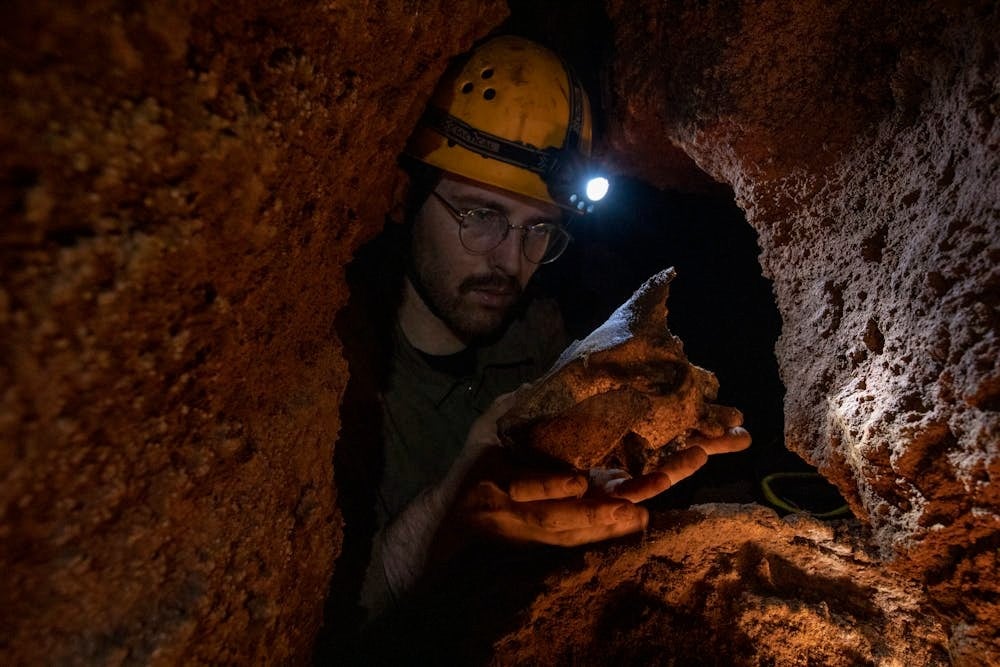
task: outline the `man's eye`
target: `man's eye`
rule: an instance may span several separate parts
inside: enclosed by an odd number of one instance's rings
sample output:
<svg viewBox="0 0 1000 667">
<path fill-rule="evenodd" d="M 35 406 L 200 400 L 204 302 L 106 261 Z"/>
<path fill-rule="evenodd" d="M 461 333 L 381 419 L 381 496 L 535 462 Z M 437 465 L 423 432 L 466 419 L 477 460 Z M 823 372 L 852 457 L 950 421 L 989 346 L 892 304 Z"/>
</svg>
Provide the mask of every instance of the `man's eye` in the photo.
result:
<svg viewBox="0 0 1000 667">
<path fill-rule="evenodd" d="M 505 219 L 503 215 L 496 211 L 491 209 L 475 209 L 469 213 L 468 219 L 471 223 L 478 224 L 483 224 L 491 226 L 495 226 L 501 224 L 505 224 Z"/>
</svg>

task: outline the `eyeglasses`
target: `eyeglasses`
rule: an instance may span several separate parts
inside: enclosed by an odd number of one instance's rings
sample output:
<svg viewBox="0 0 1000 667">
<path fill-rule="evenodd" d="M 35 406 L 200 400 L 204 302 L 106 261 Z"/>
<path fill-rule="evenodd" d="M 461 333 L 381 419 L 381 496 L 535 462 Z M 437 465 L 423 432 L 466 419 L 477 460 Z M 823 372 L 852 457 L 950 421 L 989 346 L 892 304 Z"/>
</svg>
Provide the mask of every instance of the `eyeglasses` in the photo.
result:
<svg viewBox="0 0 1000 667">
<path fill-rule="evenodd" d="M 463 247 L 471 253 L 479 255 L 487 254 L 502 244 L 512 229 L 522 231 L 521 247 L 524 256 L 530 263 L 543 264 L 555 261 L 565 250 L 572 237 L 561 225 L 554 223 L 538 223 L 524 226 L 511 224 L 505 214 L 495 209 L 484 208 L 457 209 L 435 191 L 431 192 L 454 217 L 459 224 L 459 237 Z"/>
</svg>

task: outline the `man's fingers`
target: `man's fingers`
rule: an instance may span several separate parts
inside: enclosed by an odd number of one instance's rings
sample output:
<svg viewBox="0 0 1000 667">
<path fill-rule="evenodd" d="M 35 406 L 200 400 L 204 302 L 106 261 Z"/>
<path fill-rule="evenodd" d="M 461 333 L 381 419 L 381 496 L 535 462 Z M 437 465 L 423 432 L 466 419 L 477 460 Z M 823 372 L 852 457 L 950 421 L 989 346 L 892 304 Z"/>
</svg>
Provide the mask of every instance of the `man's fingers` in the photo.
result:
<svg viewBox="0 0 1000 667">
<path fill-rule="evenodd" d="M 581 475 L 568 475 L 564 474 L 554 475 L 539 475 L 521 476 L 511 480 L 509 489 L 511 500 L 518 502 L 528 502 L 542 500 L 581 497 L 587 489 L 587 480 Z"/>
<path fill-rule="evenodd" d="M 706 463 L 708 459 L 708 454 L 701 446 L 695 445 L 679 451 L 669 456 L 655 472 L 668 476 L 670 482 L 669 486 L 674 485 L 691 475 Z"/>
<path fill-rule="evenodd" d="M 605 525 L 593 526 L 588 528 L 563 531 L 546 535 L 546 543 L 551 545 L 571 547 L 615 538 L 642 531 L 647 527 L 649 518 L 648 511 L 643 508 L 636 506 L 637 511 L 630 515 L 628 519 Z"/>
<path fill-rule="evenodd" d="M 649 519 L 648 511 L 637 505 L 635 511 L 630 513 L 626 518 L 612 523 L 565 530 L 548 530 L 525 523 L 516 516 L 507 512 L 490 514 L 481 516 L 477 527 L 485 533 L 511 542 L 543 544 L 568 547 L 591 543 L 622 536 L 641 531 L 647 527 Z"/>
<path fill-rule="evenodd" d="M 618 535 L 643 528 L 648 516 L 645 509 L 626 501 L 618 499 L 575 499 L 547 500 L 518 503 L 510 501 L 497 503 L 497 498 L 486 494 L 482 499 L 486 501 L 465 514 L 467 521 L 475 527 L 488 534 L 515 541 L 562 544 L 565 536 L 559 537 L 558 533 L 573 533 L 575 539 L 586 534 L 597 536 L 606 533 L 608 526 L 618 526 L 611 531 Z"/>
<path fill-rule="evenodd" d="M 648 510 L 639 506 L 626 503 L 618 506 L 616 512 L 611 513 L 598 509 L 579 514 L 572 519 L 569 512 L 565 514 L 558 512 L 539 522 L 540 516 L 534 516 L 528 521 L 524 515 L 509 514 L 498 520 L 498 525 L 502 525 L 507 533 L 508 539 L 560 546 L 576 546 L 621 536 L 643 530 L 648 525 Z"/>
<path fill-rule="evenodd" d="M 669 475 L 659 472 L 654 472 L 634 478 L 622 480 L 612 487 L 605 488 L 610 496 L 623 499 L 636 503 L 658 495 L 672 486 L 673 481 Z"/>
<path fill-rule="evenodd" d="M 600 525 L 607 525 L 631 518 L 637 508 L 629 502 L 616 499 L 575 499 L 545 500 L 526 503 L 511 504 L 510 511 L 518 515 L 526 525 L 549 531 L 562 531 L 574 529 L 583 529 Z"/>
<path fill-rule="evenodd" d="M 457 503 L 457 507 L 460 513 L 468 515 L 484 514 L 500 512 L 506 510 L 511 504 L 510 497 L 494 481 L 483 480 L 469 486 Z"/>
<path fill-rule="evenodd" d="M 729 428 L 723 435 L 715 437 L 707 437 L 695 435 L 688 438 L 688 443 L 700 447 L 709 455 L 741 451 L 749 447 L 751 440 L 750 434 L 742 427 Z"/>
<path fill-rule="evenodd" d="M 659 494 L 691 475 L 706 463 L 709 455 L 743 450 L 750 445 L 750 435 L 742 427 L 732 427 L 716 437 L 707 437 L 703 434 L 688 437 L 689 447 L 669 456 L 657 470 L 633 479 L 621 470 L 599 470 L 590 472 L 590 483 L 605 494 L 595 497 L 585 496 L 588 479 L 582 474 L 540 474 L 516 477 L 509 482 L 482 481 L 467 489 L 459 511 L 469 526 L 492 536 L 516 542 L 529 542 L 568 546 L 583 544 L 625 535 L 644 529 L 648 522 L 648 512 L 636 503 Z"/>
</svg>

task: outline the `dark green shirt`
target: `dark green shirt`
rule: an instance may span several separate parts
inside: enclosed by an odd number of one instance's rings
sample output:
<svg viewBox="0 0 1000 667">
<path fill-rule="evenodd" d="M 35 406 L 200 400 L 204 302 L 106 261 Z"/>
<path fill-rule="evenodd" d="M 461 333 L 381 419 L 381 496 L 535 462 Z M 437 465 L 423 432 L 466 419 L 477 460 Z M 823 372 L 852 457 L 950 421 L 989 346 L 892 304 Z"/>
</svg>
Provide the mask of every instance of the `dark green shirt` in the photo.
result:
<svg viewBox="0 0 1000 667">
<path fill-rule="evenodd" d="M 377 521 L 380 526 L 393 518 L 422 490 L 442 478 L 462 448 L 471 423 L 487 409 L 495 398 L 539 377 L 551 366 L 565 345 L 565 331 L 556 305 L 551 301 L 539 299 L 530 303 L 521 315 L 510 324 L 497 341 L 450 356 L 434 358 L 411 347 L 400 327 L 396 326 L 388 384 L 382 395 L 384 467 L 378 493 Z"/>
</svg>

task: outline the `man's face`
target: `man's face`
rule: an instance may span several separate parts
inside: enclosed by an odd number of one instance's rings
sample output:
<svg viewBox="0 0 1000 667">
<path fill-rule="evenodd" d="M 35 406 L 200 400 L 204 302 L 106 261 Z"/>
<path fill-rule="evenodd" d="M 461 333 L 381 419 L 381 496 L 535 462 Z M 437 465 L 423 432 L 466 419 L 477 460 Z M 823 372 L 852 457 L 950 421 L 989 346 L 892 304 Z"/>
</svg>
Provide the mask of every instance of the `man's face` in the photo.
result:
<svg viewBox="0 0 1000 667">
<path fill-rule="evenodd" d="M 501 244 L 490 252 L 480 255 L 470 253 L 460 242 L 458 221 L 437 197 L 429 196 L 417 215 L 413 227 L 412 251 L 418 289 L 430 309 L 459 337 L 467 340 L 489 335 L 501 326 L 538 266 L 525 258 L 521 248 L 522 231 L 511 230 Z M 435 191 L 456 209 L 492 208 L 505 214 L 512 225 L 518 226 L 561 221 L 561 213 L 558 207 L 514 194 L 507 191 L 446 174 Z"/>
</svg>

